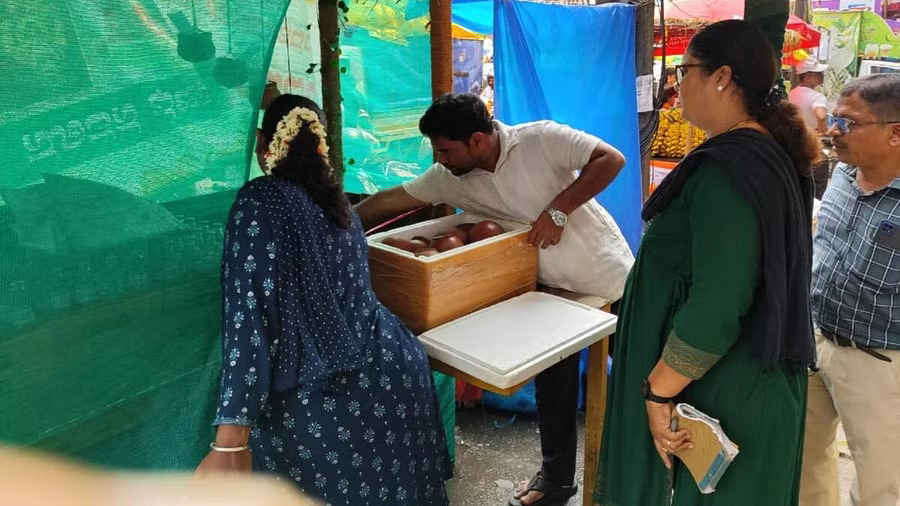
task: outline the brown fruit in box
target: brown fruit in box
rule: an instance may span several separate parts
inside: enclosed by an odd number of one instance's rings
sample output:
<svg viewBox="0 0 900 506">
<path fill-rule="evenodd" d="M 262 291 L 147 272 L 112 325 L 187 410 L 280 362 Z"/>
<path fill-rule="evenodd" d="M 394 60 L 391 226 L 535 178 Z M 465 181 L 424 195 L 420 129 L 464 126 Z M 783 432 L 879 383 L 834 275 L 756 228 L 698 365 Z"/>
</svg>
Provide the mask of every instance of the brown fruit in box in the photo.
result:
<svg viewBox="0 0 900 506">
<path fill-rule="evenodd" d="M 392 247 L 406 251 L 413 252 L 416 248 L 416 244 L 408 240 L 397 238 L 390 237 L 383 240 L 382 243 Z"/>
<path fill-rule="evenodd" d="M 501 225 L 493 221 L 485 220 L 473 226 L 469 234 L 470 242 L 476 242 L 502 234 L 505 232 Z"/>
<path fill-rule="evenodd" d="M 435 238 L 436 239 L 443 236 L 450 235 L 454 235 L 460 239 L 464 243 L 462 244 L 467 244 L 469 241 L 468 233 L 464 231 L 457 228 L 451 228 L 453 229 L 446 230 L 437 235 Z"/>
<path fill-rule="evenodd" d="M 431 248 L 423 248 L 425 249 L 420 249 L 415 252 L 416 256 L 421 256 L 428 257 L 439 254 L 440 253 L 437 249 Z"/>
<path fill-rule="evenodd" d="M 425 241 L 420 238 L 414 238 L 409 242 L 414 245 L 413 252 L 416 253 L 420 250 L 425 249 L 430 247 L 430 241 Z"/>
<path fill-rule="evenodd" d="M 411 239 L 411 243 L 412 242 L 418 245 L 420 245 L 419 244 L 426 248 L 431 246 L 431 239 L 428 238 L 423 236 L 416 236 Z"/>
<path fill-rule="evenodd" d="M 439 252 L 443 252 L 460 247 L 465 245 L 464 240 L 463 242 L 457 234 L 448 234 L 435 237 L 433 243 L 434 248 Z"/>
<path fill-rule="evenodd" d="M 474 223 L 463 223 L 458 225 L 454 228 L 456 228 L 465 232 L 468 234 L 475 225 Z"/>
</svg>

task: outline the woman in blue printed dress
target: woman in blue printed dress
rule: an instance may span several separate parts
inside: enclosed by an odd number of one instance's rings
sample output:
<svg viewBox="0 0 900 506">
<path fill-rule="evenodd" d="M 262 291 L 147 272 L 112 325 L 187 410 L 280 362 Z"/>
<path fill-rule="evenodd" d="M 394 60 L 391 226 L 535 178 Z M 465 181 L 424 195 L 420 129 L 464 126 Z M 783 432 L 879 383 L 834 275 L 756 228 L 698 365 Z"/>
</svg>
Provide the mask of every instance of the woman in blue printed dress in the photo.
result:
<svg viewBox="0 0 900 506">
<path fill-rule="evenodd" d="M 303 491 L 332 505 L 447 505 L 444 481 L 450 476 L 449 459 L 427 358 L 416 338 L 376 298 L 370 286 L 366 243 L 358 217 L 354 214 L 328 164 L 323 113 L 310 99 L 292 95 L 282 95 L 268 107 L 258 138 L 258 157 L 269 175 L 248 182 L 239 192 L 227 221 L 222 269 L 224 315 L 222 385 L 216 420 L 217 432 L 211 451 L 198 468 L 198 473 L 260 470 L 293 482 Z"/>
</svg>

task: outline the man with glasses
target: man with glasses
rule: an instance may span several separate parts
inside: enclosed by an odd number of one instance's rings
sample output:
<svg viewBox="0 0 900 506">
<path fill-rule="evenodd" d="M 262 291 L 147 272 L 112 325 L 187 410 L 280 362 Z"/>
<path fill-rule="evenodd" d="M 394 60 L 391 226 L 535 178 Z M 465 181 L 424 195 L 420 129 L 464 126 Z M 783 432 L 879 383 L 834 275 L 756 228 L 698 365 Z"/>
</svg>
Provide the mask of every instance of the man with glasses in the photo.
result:
<svg viewBox="0 0 900 506">
<path fill-rule="evenodd" d="M 812 295 L 813 315 L 817 328 L 818 369 L 810 376 L 800 504 L 806 506 L 839 506 L 836 431 L 839 419 L 843 424 L 856 469 L 856 477 L 851 492 L 852 504 L 864 506 L 900 505 L 900 305 L 900 74 L 878 74 L 855 80 L 845 88 L 826 123 L 841 164 L 836 167 L 820 208 L 813 255 Z"/>
</svg>

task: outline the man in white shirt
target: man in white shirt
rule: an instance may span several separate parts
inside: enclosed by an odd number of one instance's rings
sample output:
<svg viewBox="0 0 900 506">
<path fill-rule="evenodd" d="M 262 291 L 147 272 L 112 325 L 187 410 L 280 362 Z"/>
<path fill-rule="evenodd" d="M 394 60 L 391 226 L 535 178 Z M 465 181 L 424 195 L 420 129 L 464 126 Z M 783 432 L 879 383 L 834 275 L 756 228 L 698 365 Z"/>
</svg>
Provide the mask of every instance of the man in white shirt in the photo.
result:
<svg viewBox="0 0 900 506">
<path fill-rule="evenodd" d="M 826 133 L 825 121 L 827 112 L 827 98 L 816 89 L 824 83 L 824 73 L 829 66 L 820 63 L 812 57 L 793 67 L 798 79 L 798 85 L 792 89 L 789 95 L 789 101 L 796 106 L 804 121 L 810 129 L 822 135 Z"/>
<path fill-rule="evenodd" d="M 827 98 L 816 89 L 824 83 L 824 73 L 829 66 L 819 63 L 815 58 L 810 58 L 793 67 L 798 79 L 798 85 L 792 89 L 789 95 L 789 100 L 797 109 L 809 129 L 814 131 L 823 137 L 826 133 L 825 123 L 827 112 Z M 821 199 L 827 186 L 829 162 L 824 161 L 813 168 L 813 175 L 815 186 L 815 195 L 817 199 Z"/>
<path fill-rule="evenodd" d="M 483 90 L 480 95 L 481 100 L 488 105 L 492 104 L 494 99 L 494 82 L 495 82 L 493 74 L 487 74 L 486 79 L 486 84 Z"/>
<path fill-rule="evenodd" d="M 477 96 L 464 94 L 440 97 L 420 120 L 420 131 L 430 139 L 439 161 L 418 178 L 399 187 L 382 191 L 358 204 L 356 208 L 366 229 L 404 212 L 429 204 L 445 204 L 474 213 L 533 225 L 530 242 L 540 248 L 538 280 L 542 285 L 599 296 L 614 302 L 620 298 L 634 257 L 613 218 L 593 199 L 617 177 L 625 162 L 622 153 L 592 135 L 549 121 L 510 126 L 491 120 L 484 103 Z M 577 490 L 575 475 L 577 402 L 579 378 L 577 353 L 535 377 L 536 395 L 543 459 L 542 468 L 530 482 L 523 484 L 509 504 L 563 505 Z"/>
</svg>

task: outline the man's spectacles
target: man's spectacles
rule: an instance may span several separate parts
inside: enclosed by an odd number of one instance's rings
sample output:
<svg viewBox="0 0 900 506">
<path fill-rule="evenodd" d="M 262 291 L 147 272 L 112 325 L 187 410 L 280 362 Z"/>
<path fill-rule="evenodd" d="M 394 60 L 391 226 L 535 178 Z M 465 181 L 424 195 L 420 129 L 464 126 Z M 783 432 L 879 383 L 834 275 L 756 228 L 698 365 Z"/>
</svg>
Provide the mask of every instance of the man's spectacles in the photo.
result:
<svg viewBox="0 0 900 506">
<path fill-rule="evenodd" d="M 860 122 L 847 118 L 835 116 L 831 114 L 826 114 L 826 130 L 829 131 L 836 127 L 844 135 L 848 134 L 857 127 L 878 124 L 898 124 L 900 121 L 884 121 Z"/>
</svg>

